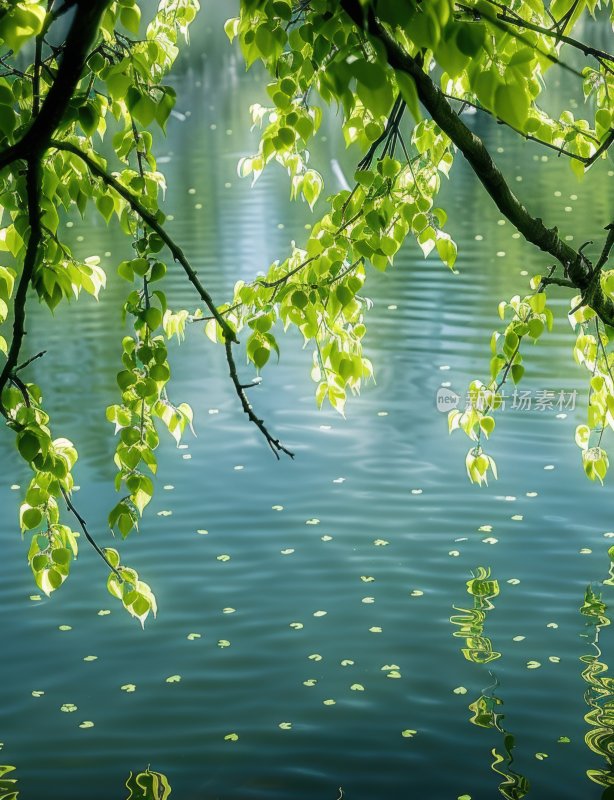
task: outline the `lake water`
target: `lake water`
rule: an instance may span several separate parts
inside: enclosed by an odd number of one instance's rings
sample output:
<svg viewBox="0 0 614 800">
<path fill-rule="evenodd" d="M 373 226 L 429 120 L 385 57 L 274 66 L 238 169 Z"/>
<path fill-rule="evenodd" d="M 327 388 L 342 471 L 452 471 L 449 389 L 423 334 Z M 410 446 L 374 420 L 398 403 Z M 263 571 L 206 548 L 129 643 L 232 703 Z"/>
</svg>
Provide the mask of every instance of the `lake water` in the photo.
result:
<svg viewBox="0 0 614 800">
<path fill-rule="evenodd" d="M 527 790 L 533 800 L 596 800 L 607 795 L 585 773 L 607 768 L 605 758 L 587 747 L 588 713 L 599 694 L 581 657 L 612 654 L 612 629 L 580 610 L 589 584 L 611 604 L 608 549 L 612 544 L 612 492 L 585 479 L 573 435 L 586 405 L 585 373 L 570 362 L 574 336 L 564 316 L 569 296 L 557 289 L 555 329 L 528 354 L 524 389 L 532 393 L 532 409 L 502 411 L 490 450 L 498 463 L 501 479 L 485 489 L 469 485 L 465 473 L 466 438 L 451 436 L 434 399 L 443 382 L 462 394 L 471 378 L 487 374 L 490 331 L 498 326 L 497 300 L 528 291 L 528 275 L 545 271 L 550 261 L 513 235 L 459 156 L 440 198 L 459 248 L 456 276 L 409 242 L 385 276 L 371 271 L 366 293 L 373 301 L 366 344 L 378 381 L 348 403 L 346 420 L 330 410 L 317 411 L 309 374 L 311 355 L 294 335 L 283 338 L 280 365 L 268 367 L 251 398 L 269 426 L 297 456 L 278 463 L 241 412 L 227 377 L 223 355 L 194 324 L 184 345 L 171 347 L 172 398 L 194 406 L 197 435 L 179 450 L 163 436 L 156 495 L 137 534 L 119 546 L 123 556 L 156 591 L 160 614 L 142 630 L 105 591 L 106 569 L 85 542 L 70 580 L 50 599 L 37 600 L 16 515 L 28 475 L 16 463 L 12 435 L 2 436 L 0 606 L 3 657 L 0 662 L 1 763 L 15 764 L 23 799 L 104 800 L 124 797 L 128 772 L 151 766 L 167 775 L 177 800 L 376 800 L 396 797 L 435 800 L 518 798 Z M 314 220 L 304 204 L 289 202 L 288 178 L 273 166 L 254 187 L 236 177 L 236 160 L 256 148 L 256 134 L 249 131 L 248 105 L 264 96 L 258 76 L 246 75 L 234 53 L 203 25 L 191 61 L 177 77 L 178 110 L 157 150 L 169 183 L 165 209 L 175 217 L 169 226 L 219 303 L 230 295 L 235 280 L 250 278 L 307 236 L 304 226 Z M 52 315 L 32 302 L 28 327 L 29 352 L 49 351 L 28 370 L 28 378 L 42 384 L 55 435 L 69 436 L 80 449 L 75 500 L 101 545 L 111 545 L 105 518 L 115 501 L 112 427 L 104 420 L 104 407 L 117 401 L 121 298 L 129 291 L 114 267 L 130 250 L 116 229 L 91 216 L 68 233 L 80 255 L 103 254 L 110 281 L 100 304 L 86 300 Z M 530 209 L 579 243 L 603 240 L 602 226 L 613 217 L 612 162 L 602 162 L 579 184 L 565 162 L 534 146 L 521 147 L 500 127 L 470 116 Z M 344 153 L 332 119 L 313 148 L 313 162 L 335 190 L 334 158 L 350 179 L 357 154 Z M 171 268 L 166 285 L 173 308 L 198 306 L 180 269 Z M 489 601 L 472 598 L 466 585 L 480 566 L 490 570 L 501 591 Z M 539 410 L 537 399 L 539 391 L 578 392 L 575 408 Z M 502 656 L 484 665 L 467 659 L 461 649 L 489 650 Z M 457 618 L 474 609 L 474 642 L 467 643 Z"/>
</svg>

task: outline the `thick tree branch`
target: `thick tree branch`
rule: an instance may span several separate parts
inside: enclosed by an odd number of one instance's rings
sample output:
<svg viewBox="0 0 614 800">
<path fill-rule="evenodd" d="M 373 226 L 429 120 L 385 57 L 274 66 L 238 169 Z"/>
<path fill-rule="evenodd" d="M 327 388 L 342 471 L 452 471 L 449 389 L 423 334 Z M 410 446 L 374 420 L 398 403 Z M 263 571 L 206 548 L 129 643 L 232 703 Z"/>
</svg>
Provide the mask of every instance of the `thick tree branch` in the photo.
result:
<svg viewBox="0 0 614 800">
<path fill-rule="evenodd" d="M 341 6 L 358 27 L 377 39 L 384 48 L 390 66 L 407 74 L 414 80 L 420 101 L 432 118 L 463 154 L 478 178 L 501 212 L 528 241 L 554 257 L 564 267 L 567 277 L 581 293 L 585 304 L 590 305 L 604 322 L 614 325 L 614 304 L 604 296 L 589 261 L 560 238 L 556 228 L 547 228 L 541 219 L 530 214 L 512 191 L 481 139 L 471 131 L 454 111 L 442 92 L 420 66 L 417 60 L 406 52 L 394 39 L 377 19 L 371 7 L 366 11 L 358 0 L 341 0 Z"/>
<path fill-rule="evenodd" d="M 98 34 L 102 16 L 112 0 L 75 0 L 76 11 L 67 36 L 63 56 L 59 66 L 56 78 L 45 98 L 31 126 L 20 140 L 0 153 L 0 170 L 18 160 L 41 156 L 48 146 L 50 140 L 59 125 L 80 80 L 84 65 L 90 49 Z"/>
<path fill-rule="evenodd" d="M 26 185 L 28 209 L 29 235 L 22 272 L 19 281 L 13 305 L 14 316 L 13 327 L 13 336 L 5 364 L 0 375 L 0 413 L 6 417 L 6 411 L 1 400 L 2 393 L 8 381 L 13 377 L 13 373 L 18 363 L 19 356 L 24 337 L 26 335 L 25 326 L 27 291 L 38 259 L 39 247 L 42 237 L 40 201 L 40 187 L 41 181 L 39 160 L 35 158 L 27 162 Z"/>
</svg>

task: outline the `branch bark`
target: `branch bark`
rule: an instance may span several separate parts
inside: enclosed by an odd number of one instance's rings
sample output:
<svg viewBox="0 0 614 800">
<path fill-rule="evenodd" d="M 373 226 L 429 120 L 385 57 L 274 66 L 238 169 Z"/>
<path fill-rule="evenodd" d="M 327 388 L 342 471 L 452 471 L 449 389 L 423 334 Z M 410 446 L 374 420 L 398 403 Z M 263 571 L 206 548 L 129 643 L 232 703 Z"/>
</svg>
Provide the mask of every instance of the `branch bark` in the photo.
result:
<svg viewBox="0 0 614 800">
<path fill-rule="evenodd" d="M 481 139 L 469 129 L 454 111 L 442 92 L 420 66 L 417 60 L 405 51 L 378 20 L 370 6 L 366 10 L 358 0 L 341 0 L 340 5 L 360 30 L 374 37 L 384 48 L 389 65 L 393 68 L 406 73 L 414 80 L 419 100 L 437 124 L 463 154 L 478 178 L 501 212 L 528 241 L 543 251 L 553 256 L 563 267 L 568 278 L 581 293 L 585 304 L 590 305 L 604 322 L 614 325 L 614 304 L 604 296 L 590 261 L 560 238 L 557 229 L 546 227 L 541 219 L 532 215 L 514 194 Z"/>
<path fill-rule="evenodd" d="M 36 266 L 42 234 L 41 219 L 41 213 L 39 201 L 41 179 L 39 158 L 34 158 L 27 162 L 26 185 L 28 208 L 28 216 L 30 231 L 23 267 L 13 305 L 14 310 L 13 335 L 5 364 L 0 375 L 0 412 L 6 419 L 7 413 L 1 399 L 3 391 L 17 365 L 20 351 L 26 333 L 25 328 L 27 290 Z"/>
</svg>

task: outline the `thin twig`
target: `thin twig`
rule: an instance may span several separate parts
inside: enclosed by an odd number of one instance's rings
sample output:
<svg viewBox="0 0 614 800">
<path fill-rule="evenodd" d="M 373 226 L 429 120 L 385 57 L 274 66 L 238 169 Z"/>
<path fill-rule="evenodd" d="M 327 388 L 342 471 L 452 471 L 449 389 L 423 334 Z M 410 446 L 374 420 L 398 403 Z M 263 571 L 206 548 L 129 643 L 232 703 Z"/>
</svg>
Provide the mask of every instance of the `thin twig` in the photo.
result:
<svg viewBox="0 0 614 800">
<path fill-rule="evenodd" d="M 111 563 L 103 551 L 96 542 L 87 529 L 87 524 L 85 520 L 74 506 L 67 491 L 62 487 L 60 488 L 68 509 L 76 518 L 87 540 L 121 582 L 123 583 L 124 580 L 120 572 Z"/>
<path fill-rule="evenodd" d="M 26 361 L 20 365 L 16 367 L 13 371 L 13 376 L 18 372 L 24 369 L 36 360 L 46 355 L 47 351 L 44 350 L 31 357 Z"/>
<path fill-rule="evenodd" d="M 605 244 L 598 260 L 595 266 L 595 270 L 599 272 L 606 263 L 610 253 L 614 245 L 614 221 L 605 227 L 608 232 Z"/>
<path fill-rule="evenodd" d="M 283 452 L 291 458 L 294 459 L 294 453 L 289 450 L 282 445 L 279 439 L 274 438 L 265 425 L 263 421 L 257 417 L 245 393 L 244 387 L 241 383 L 238 374 L 232 350 L 232 343 L 225 339 L 226 360 L 228 364 L 230 376 L 245 413 L 246 413 L 251 422 L 255 424 L 264 436 L 269 446 L 276 457 L 279 461 L 279 452 Z"/>
</svg>

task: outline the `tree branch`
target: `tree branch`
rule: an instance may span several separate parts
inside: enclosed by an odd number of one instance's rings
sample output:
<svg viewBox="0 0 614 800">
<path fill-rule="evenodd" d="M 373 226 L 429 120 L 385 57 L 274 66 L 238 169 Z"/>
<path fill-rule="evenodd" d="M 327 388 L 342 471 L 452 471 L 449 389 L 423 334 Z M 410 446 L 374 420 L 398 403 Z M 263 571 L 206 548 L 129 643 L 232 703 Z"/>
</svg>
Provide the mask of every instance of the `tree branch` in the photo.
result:
<svg viewBox="0 0 614 800">
<path fill-rule="evenodd" d="M 200 282 L 195 271 L 190 264 L 179 245 L 172 239 L 154 215 L 145 208 L 135 195 L 102 167 L 90 156 L 71 143 L 52 139 L 49 145 L 57 150 L 69 152 L 83 160 L 93 174 L 103 180 L 105 184 L 116 191 L 131 207 L 147 225 L 159 235 L 169 249 L 174 258 L 182 267 L 223 332 L 225 350 L 231 378 L 244 411 L 263 434 L 278 459 L 280 450 L 293 458 L 295 456 L 272 436 L 262 421 L 254 413 L 238 377 L 232 349 L 232 343 L 239 343 L 236 334 L 216 306 L 208 292 Z"/>
<path fill-rule="evenodd" d="M 81 159 L 88 167 L 91 173 L 102 180 L 109 187 L 116 191 L 130 206 L 137 215 L 154 231 L 158 234 L 170 251 L 175 261 L 179 263 L 212 315 L 220 326 L 223 332 L 225 340 L 237 343 L 236 333 L 217 309 L 212 297 L 199 280 L 196 272 L 191 265 L 180 247 L 169 235 L 153 213 L 149 211 L 131 191 L 120 183 L 114 176 L 109 173 L 96 161 L 73 144 L 69 142 L 52 139 L 49 144 L 54 149 L 71 153 Z"/>
<path fill-rule="evenodd" d="M 587 56 L 592 56 L 610 72 L 612 72 L 612 68 L 602 62 L 605 60 L 614 63 L 614 55 L 594 47 L 587 45 L 576 39 L 563 34 L 559 31 L 546 28 L 524 19 L 512 12 L 502 3 L 496 2 L 496 0 L 488 0 L 489 3 L 499 9 L 500 13 L 496 15 L 501 21 L 556 39 L 557 43 L 564 43 L 581 51 Z"/>
<path fill-rule="evenodd" d="M 40 199 L 40 187 L 41 183 L 40 168 L 40 162 L 36 157 L 28 162 L 26 177 L 26 186 L 28 209 L 28 218 L 30 230 L 22 271 L 13 305 L 14 316 L 13 327 L 13 336 L 5 364 L 0 375 L 0 412 L 6 418 L 7 414 L 1 399 L 3 390 L 11 377 L 17 365 L 20 351 L 26 331 L 25 332 L 26 304 L 27 292 L 37 261 L 40 243 L 42 238 Z"/>
<path fill-rule="evenodd" d="M 76 11 L 67 36 L 63 55 L 56 77 L 43 102 L 40 111 L 23 137 L 0 153 L 0 170 L 20 159 L 28 159 L 33 156 L 40 157 L 47 148 L 50 140 L 59 125 L 80 80 L 84 65 L 91 46 L 97 36 L 102 16 L 107 7 L 111 4 L 111 0 L 75 0 Z"/>
<path fill-rule="evenodd" d="M 607 238 L 600 256 L 595 266 L 595 271 L 600 271 L 607 261 L 611 251 L 614 246 L 614 221 L 604 228 L 608 231 Z"/>
<path fill-rule="evenodd" d="M 463 154 L 478 178 L 501 212 L 528 241 L 543 251 L 548 253 L 563 265 L 568 278 L 583 295 L 584 303 L 591 306 L 605 323 L 614 324 L 614 304 L 603 295 L 598 281 L 594 280 L 592 266 L 588 260 L 561 239 L 556 228 L 547 228 L 541 219 L 531 215 L 511 190 L 481 139 L 471 131 L 454 111 L 442 92 L 420 66 L 416 59 L 407 53 L 391 36 L 376 18 L 372 8 L 364 9 L 359 0 L 341 0 L 341 6 L 357 26 L 377 39 L 384 48 L 390 66 L 407 74 L 414 80 L 419 99 L 432 118 Z"/>
<path fill-rule="evenodd" d="M 241 402 L 244 411 L 247 415 L 251 422 L 255 424 L 264 436 L 269 446 L 276 457 L 279 461 L 279 452 L 283 452 L 291 458 L 294 459 L 294 453 L 290 451 L 282 445 L 279 439 L 275 439 L 268 430 L 263 421 L 257 417 L 245 393 L 245 386 L 241 384 L 237 371 L 232 350 L 232 345 L 230 341 L 225 340 L 224 345 L 225 345 L 226 357 L 229 368 L 229 373 L 237 394 Z"/>
<path fill-rule="evenodd" d="M 118 578 L 122 584 L 124 580 L 120 572 L 111 563 L 105 554 L 88 531 L 86 522 L 75 507 L 71 500 L 67 491 L 62 486 L 60 488 L 68 509 L 76 518 L 85 536 L 88 541 L 110 569 Z"/>
</svg>

